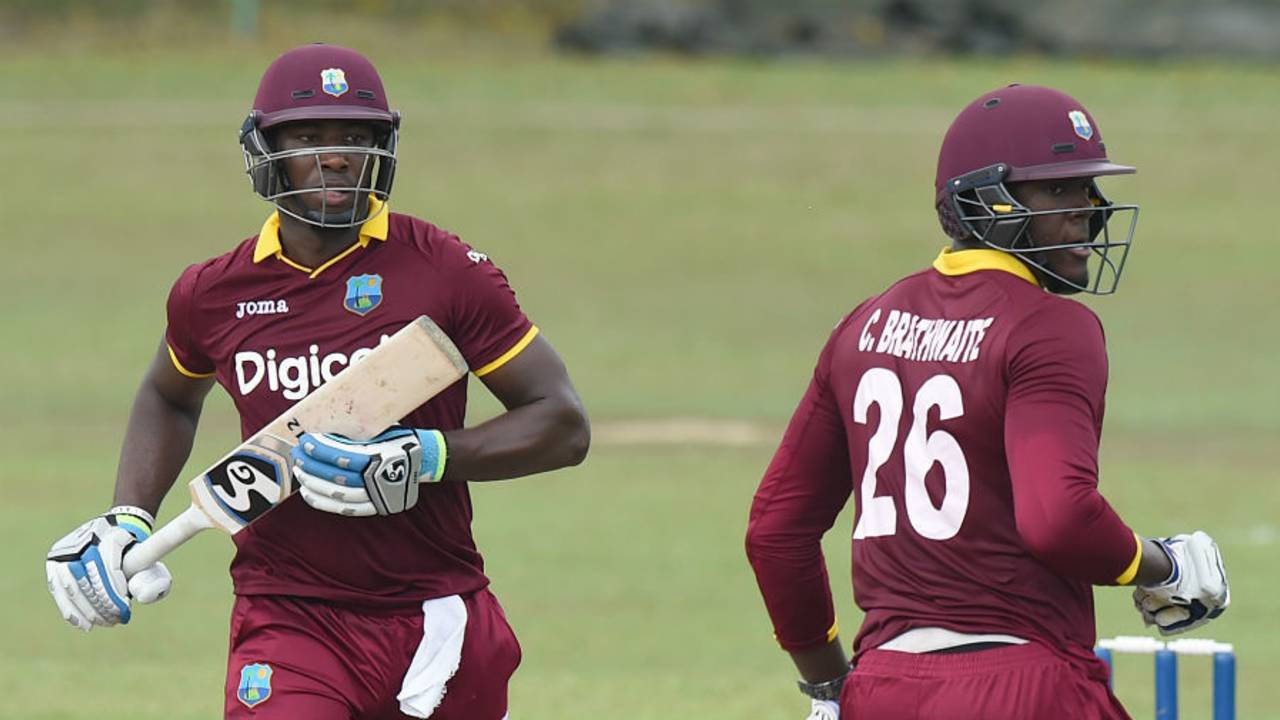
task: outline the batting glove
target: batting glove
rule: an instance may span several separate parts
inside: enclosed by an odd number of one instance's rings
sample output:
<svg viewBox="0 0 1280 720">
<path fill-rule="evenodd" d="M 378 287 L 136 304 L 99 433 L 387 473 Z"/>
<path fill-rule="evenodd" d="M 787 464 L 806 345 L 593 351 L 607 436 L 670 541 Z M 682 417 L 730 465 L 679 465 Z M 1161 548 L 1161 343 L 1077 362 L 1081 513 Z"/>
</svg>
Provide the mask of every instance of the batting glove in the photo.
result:
<svg viewBox="0 0 1280 720">
<path fill-rule="evenodd" d="M 811 702 L 811 711 L 805 720 L 840 720 L 840 715 L 839 705 L 836 701 L 812 699 Z"/>
<path fill-rule="evenodd" d="M 46 557 L 46 574 L 48 588 L 63 618 L 72 626 L 87 632 L 95 626 L 108 627 L 129 622 L 131 618 L 131 600 L 151 604 L 167 595 L 173 579 L 164 563 L 157 563 L 140 571 L 131 578 L 126 578 L 122 568 L 123 558 L 132 546 L 150 536 L 154 520 L 146 510 L 131 506 L 118 506 L 80 526 L 53 544 Z"/>
<path fill-rule="evenodd" d="M 1170 576 L 1163 583 L 1138 587 L 1133 594 L 1134 603 L 1147 626 L 1156 625 L 1162 635 L 1173 635 L 1182 633 L 1205 624 L 1221 615 L 1230 604 L 1230 591 L 1220 551 L 1210 536 L 1202 531 L 1156 540 L 1169 557 L 1173 568 Z"/>
<path fill-rule="evenodd" d="M 395 426 L 369 440 L 355 440 L 332 434 L 304 434 L 292 452 L 294 475 L 300 484 L 300 491 L 305 501 L 313 508 L 340 515 L 355 516 L 392 515 L 411 509 L 418 502 L 418 483 L 438 481 L 443 475 L 447 453 L 443 433 L 436 431 Z"/>
</svg>

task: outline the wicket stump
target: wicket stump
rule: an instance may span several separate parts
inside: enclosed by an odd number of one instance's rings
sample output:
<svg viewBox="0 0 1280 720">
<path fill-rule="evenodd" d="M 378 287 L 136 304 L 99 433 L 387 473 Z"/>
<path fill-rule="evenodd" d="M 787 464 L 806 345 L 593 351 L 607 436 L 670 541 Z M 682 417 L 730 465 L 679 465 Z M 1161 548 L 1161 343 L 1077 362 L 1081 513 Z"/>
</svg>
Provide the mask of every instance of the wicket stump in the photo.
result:
<svg viewBox="0 0 1280 720">
<path fill-rule="evenodd" d="M 1120 636 L 1099 641 L 1094 651 L 1108 666 L 1111 675 L 1109 682 L 1114 683 L 1113 653 L 1152 654 L 1155 659 L 1156 720 L 1178 720 L 1178 655 L 1205 655 L 1213 657 L 1213 720 L 1235 720 L 1236 672 L 1236 656 L 1232 645 L 1207 639 L 1189 638 L 1174 640 L 1167 643 L 1146 636 Z"/>
</svg>

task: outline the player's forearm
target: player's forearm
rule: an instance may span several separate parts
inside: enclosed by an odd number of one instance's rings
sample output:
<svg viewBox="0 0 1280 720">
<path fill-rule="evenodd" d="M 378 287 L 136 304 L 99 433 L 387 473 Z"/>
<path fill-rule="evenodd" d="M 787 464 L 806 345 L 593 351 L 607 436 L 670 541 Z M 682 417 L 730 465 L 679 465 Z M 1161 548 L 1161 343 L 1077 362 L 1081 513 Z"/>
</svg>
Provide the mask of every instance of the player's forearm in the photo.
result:
<svg viewBox="0 0 1280 720">
<path fill-rule="evenodd" d="M 1098 585 L 1127 584 L 1140 567 L 1139 546 L 1135 535 L 1098 491 L 1090 469 L 1084 464 L 1064 460 L 1060 437 L 1046 433 L 1021 438 L 1009 448 L 1010 472 L 1014 487 L 1014 509 L 1017 530 L 1029 552 L 1057 574 Z"/>
<path fill-rule="evenodd" d="M 478 426 L 445 432 L 448 456 L 443 479 L 447 481 L 483 481 L 507 479 L 534 474 L 581 463 L 588 450 L 590 439 L 589 423 L 585 411 L 576 397 L 547 397 L 510 410 Z"/>
<path fill-rule="evenodd" d="M 1015 488 L 1015 514 L 1018 531 L 1029 551 L 1057 574 L 1101 585 L 1124 583 L 1132 576 L 1138 548 L 1134 534 L 1090 483 L 1058 476 L 1052 480 L 1045 478 L 1034 495 L 1023 487 Z"/>
<path fill-rule="evenodd" d="M 1083 400 L 1084 391 L 1067 392 L 1050 383 L 1037 393 L 1024 391 L 1007 404 L 1005 434 L 1006 455 L 1012 486 L 1016 526 L 1026 548 L 1036 559 L 1060 576 L 1100 585 L 1127 584 L 1138 568 L 1139 546 L 1136 537 L 1098 490 L 1098 432 L 1097 410 Z M 1048 382 L 1042 379 L 1031 386 L 1040 388 Z"/>
<path fill-rule="evenodd" d="M 811 649 L 831 643 L 836 637 L 836 618 L 827 570 L 821 547 L 821 538 L 831 522 L 827 519 L 839 511 L 842 502 L 829 502 L 827 513 L 816 517 L 805 511 L 811 504 L 795 492 L 786 491 L 794 484 L 788 481 L 786 457 L 776 457 L 753 501 L 745 541 L 745 548 L 773 627 L 775 639 L 787 651 L 807 658 Z M 812 682 L 808 675 L 799 660 L 797 666 L 803 677 Z M 819 660 L 815 670 L 829 669 L 829 664 Z"/>
<path fill-rule="evenodd" d="M 774 630 L 775 639 L 787 652 L 801 652 L 831 642 L 836 634 L 835 611 L 827 572 L 820 544 L 821 533 L 806 537 L 804 530 L 790 532 L 775 521 L 776 515 L 752 517 L 746 539 L 746 551 Z"/>
<path fill-rule="evenodd" d="M 838 635 L 831 641 L 809 649 L 791 651 L 790 655 L 801 677 L 807 682 L 813 684 L 825 683 L 845 675 L 849 669 L 848 660 Z"/>
<path fill-rule="evenodd" d="M 145 381 L 136 396 L 129 420 L 120 456 L 113 504 L 139 506 L 156 515 L 164 497 L 172 486 L 190 454 L 202 405 L 181 407 L 173 404 Z"/>
<path fill-rule="evenodd" d="M 798 406 L 753 499 L 745 541 L 745 549 L 774 628 L 776 640 L 789 652 L 806 651 L 832 642 L 835 637 L 835 613 L 820 539 L 831 528 L 851 493 L 848 454 L 839 410 L 824 382 L 815 377 Z"/>
</svg>

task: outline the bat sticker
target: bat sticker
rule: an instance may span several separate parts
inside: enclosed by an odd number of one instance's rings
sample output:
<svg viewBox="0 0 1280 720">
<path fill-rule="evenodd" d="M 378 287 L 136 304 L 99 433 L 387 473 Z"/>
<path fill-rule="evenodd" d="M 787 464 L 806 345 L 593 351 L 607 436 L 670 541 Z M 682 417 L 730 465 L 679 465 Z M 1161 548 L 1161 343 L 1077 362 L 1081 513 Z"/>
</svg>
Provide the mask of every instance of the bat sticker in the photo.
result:
<svg viewBox="0 0 1280 720">
<path fill-rule="evenodd" d="M 256 437 L 254 444 L 246 445 L 211 468 L 203 477 L 204 484 L 217 504 L 232 520 L 241 525 L 250 523 L 270 509 L 291 492 L 292 475 L 289 467 L 288 444 L 269 436 Z"/>
</svg>

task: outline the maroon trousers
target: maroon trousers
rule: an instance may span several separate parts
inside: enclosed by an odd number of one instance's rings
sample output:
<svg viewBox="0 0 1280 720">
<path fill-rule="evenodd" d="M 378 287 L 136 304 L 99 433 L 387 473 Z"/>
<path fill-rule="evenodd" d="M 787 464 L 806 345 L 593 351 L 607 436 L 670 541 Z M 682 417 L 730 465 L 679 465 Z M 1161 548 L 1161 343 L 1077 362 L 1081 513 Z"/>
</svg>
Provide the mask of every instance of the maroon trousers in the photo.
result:
<svg viewBox="0 0 1280 720">
<path fill-rule="evenodd" d="M 974 652 L 946 654 L 916 654 L 876 650 L 864 652 L 847 681 L 841 695 L 841 720 L 1035 720 L 1043 718 L 1071 718 L 1075 720 L 1130 720 L 1126 712 L 1104 682 L 1093 679 L 1035 642 Z"/>
<path fill-rule="evenodd" d="M 230 719 L 283 720 L 399 720 L 407 717 L 400 712 L 396 698 L 408 666 L 423 637 L 423 615 L 419 609 L 394 612 L 372 612 L 303 599 L 272 596 L 243 596 L 236 598 L 231 621 L 231 644 L 226 682 L 225 717 Z M 468 614 L 460 664 L 431 720 L 502 720 L 507 714 L 507 683 L 521 660 L 520 647 L 496 598 L 486 588 L 463 598 Z"/>
</svg>

